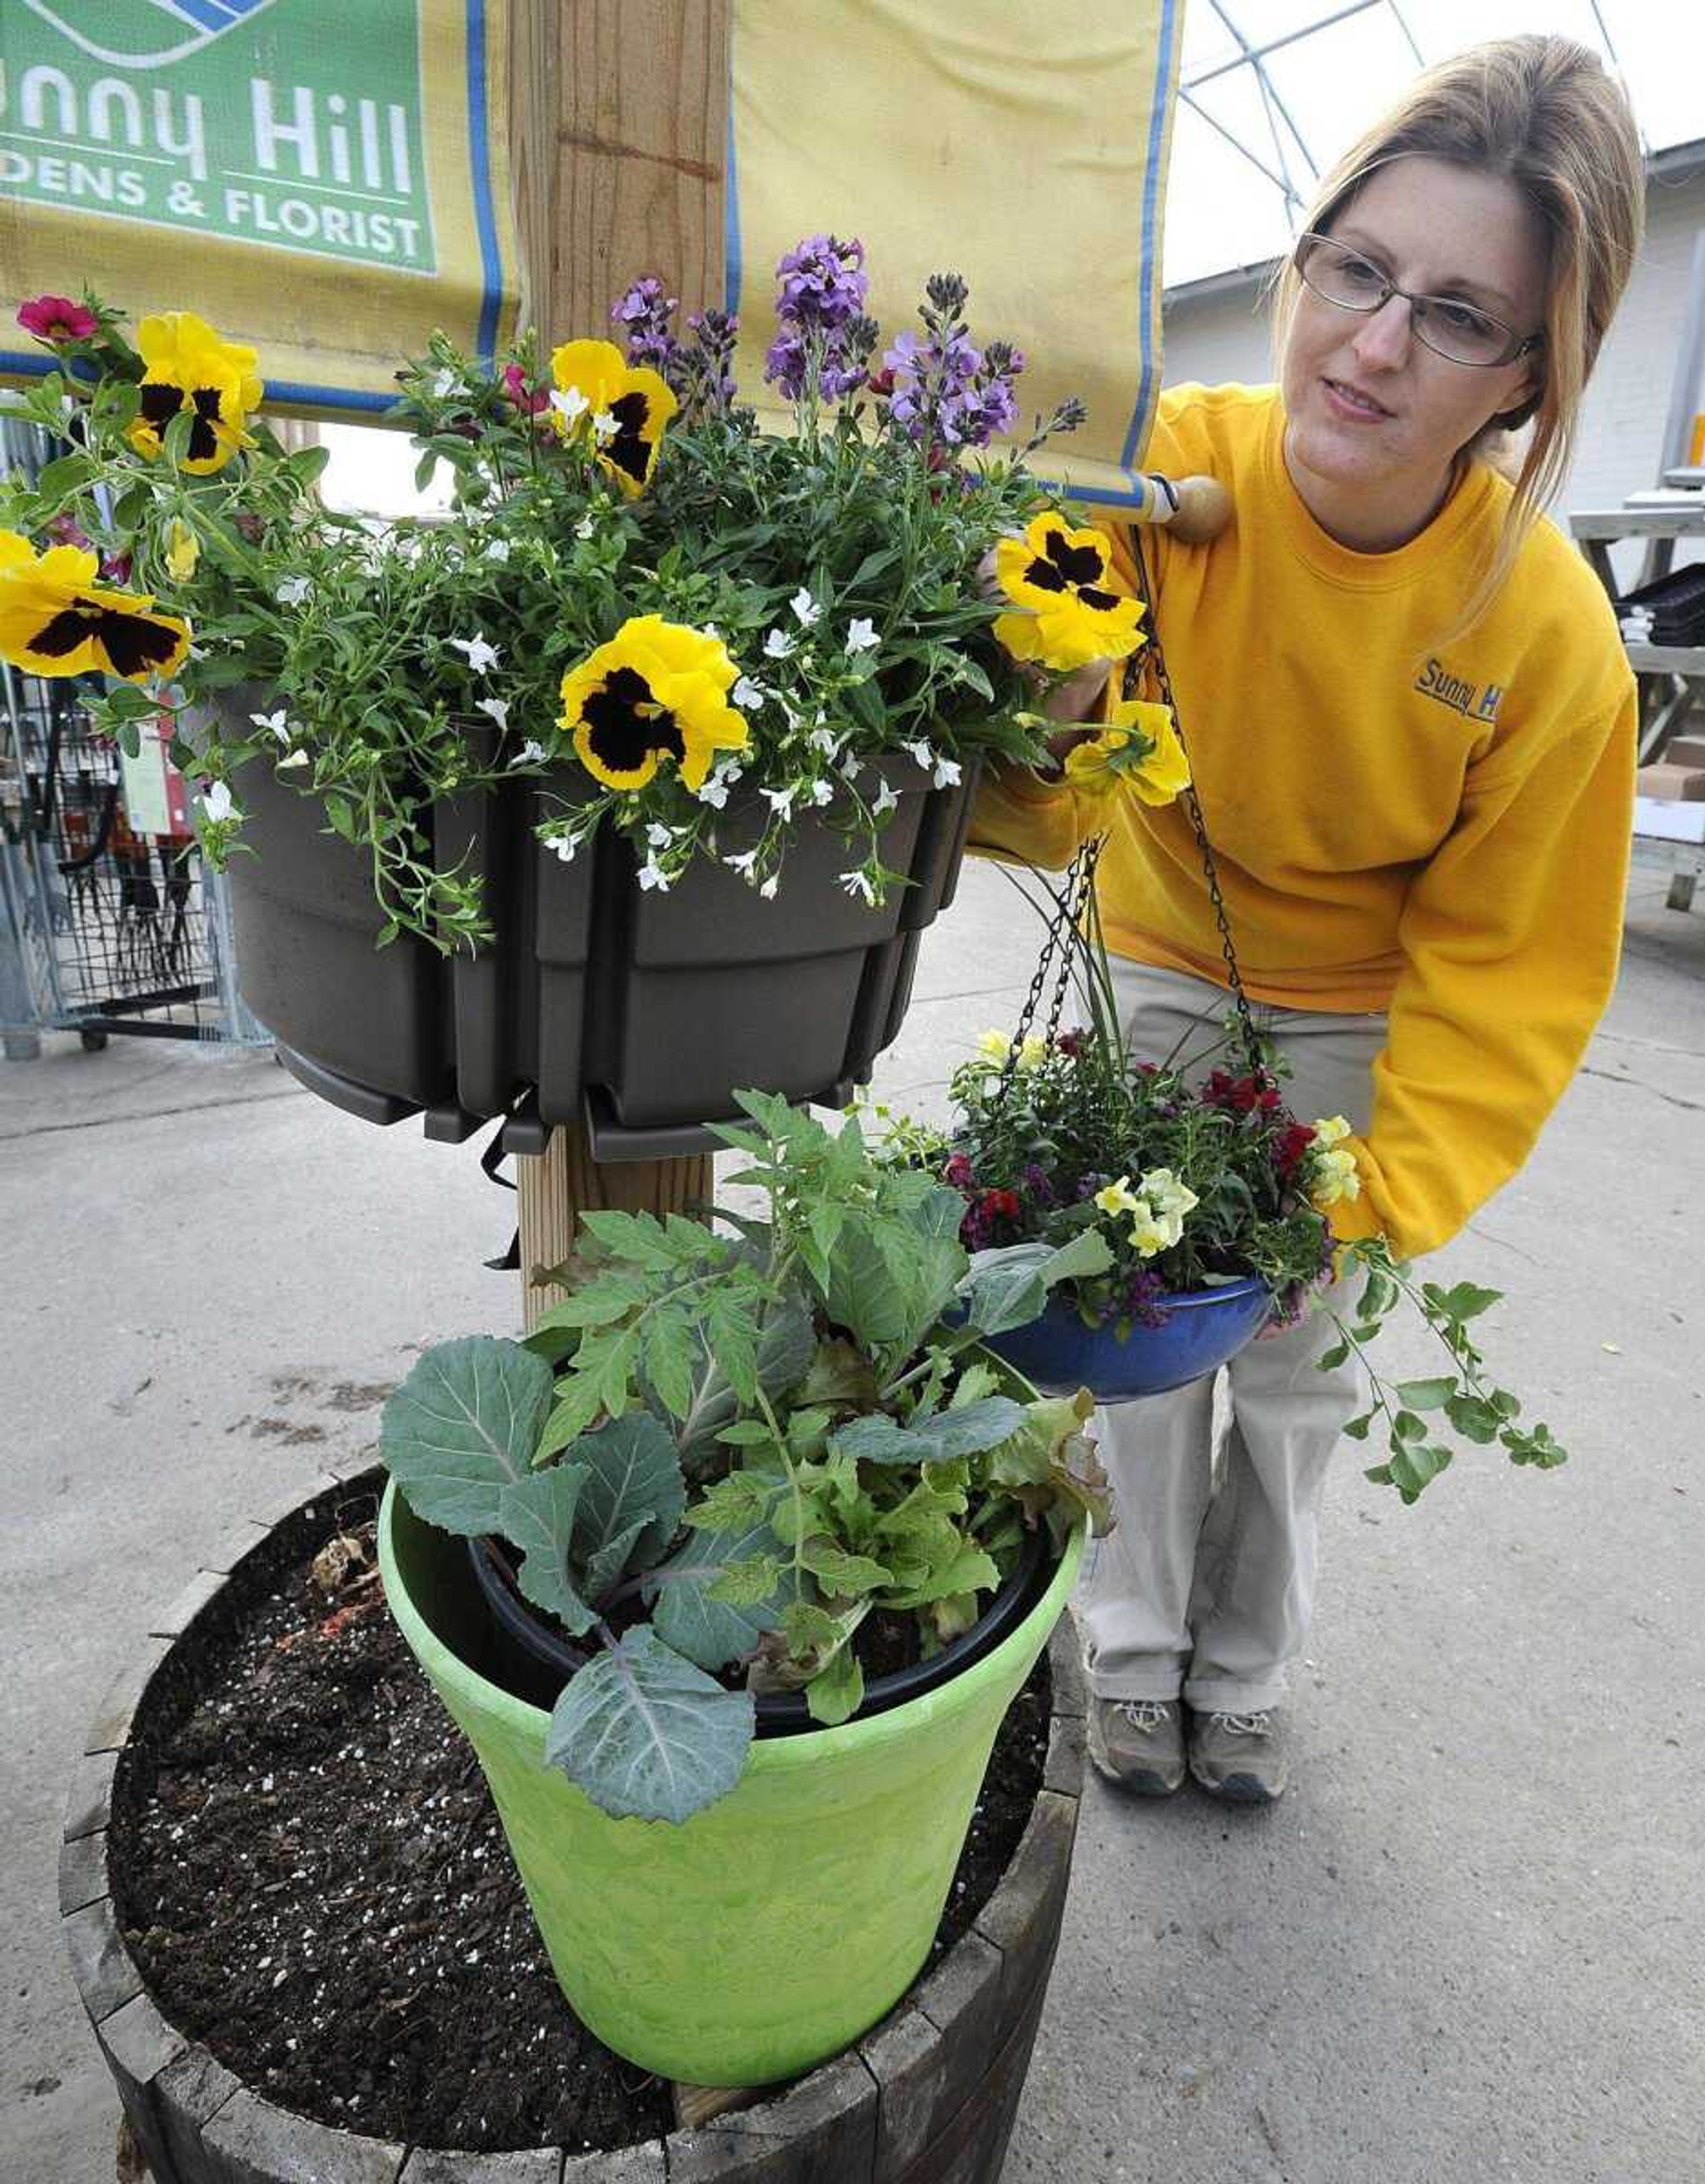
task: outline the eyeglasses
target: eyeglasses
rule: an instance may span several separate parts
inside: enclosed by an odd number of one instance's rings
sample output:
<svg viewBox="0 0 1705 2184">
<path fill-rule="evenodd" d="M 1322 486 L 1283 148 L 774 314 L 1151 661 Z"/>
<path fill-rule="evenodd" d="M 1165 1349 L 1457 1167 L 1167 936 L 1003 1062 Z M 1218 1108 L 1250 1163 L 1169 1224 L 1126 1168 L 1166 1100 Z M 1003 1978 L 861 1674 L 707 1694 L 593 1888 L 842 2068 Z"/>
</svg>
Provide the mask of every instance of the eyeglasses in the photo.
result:
<svg viewBox="0 0 1705 2184">
<path fill-rule="evenodd" d="M 1410 323 L 1416 337 L 1433 352 L 1451 361 L 1468 366 L 1490 367 L 1507 365 L 1543 345 L 1543 334 L 1519 335 L 1497 318 L 1461 299 L 1416 293 L 1401 288 L 1364 255 L 1325 236 L 1307 231 L 1299 237 L 1293 257 L 1297 273 L 1313 292 L 1334 306 L 1364 315 L 1378 311 L 1395 294 L 1410 305 Z"/>
</svg>

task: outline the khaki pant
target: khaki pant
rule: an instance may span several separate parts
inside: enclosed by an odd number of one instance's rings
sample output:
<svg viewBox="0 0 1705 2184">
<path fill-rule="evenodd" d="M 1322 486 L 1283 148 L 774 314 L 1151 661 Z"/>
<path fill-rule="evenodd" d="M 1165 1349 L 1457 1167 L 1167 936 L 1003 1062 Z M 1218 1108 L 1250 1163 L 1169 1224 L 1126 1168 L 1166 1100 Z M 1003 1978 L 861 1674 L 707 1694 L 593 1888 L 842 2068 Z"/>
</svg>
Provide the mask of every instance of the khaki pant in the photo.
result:
<svg viewBox="0 0 1705 2184">
<path fill-rule="evenodd" d="M 1312 1613 L 1319 1515 L 1329 1461 L 1345 1424 L 1364 1405 L 1364 1377 L 1355 1360 L 1323 1373 L 1315 1362 L 1338 1338 L 1332 1320 L 1318 1309 L 1295 1328 L 1248 1345 L 1225 1367 L 1220 1432 L 1216 1435 L 1213 1377 L 1165 1395 L 1103 1408 L 1097 1418 L 1101 1457 L 1114 1483 L 1116 1529 L 1099 1545 L 1079 1610 L 1091 1687 L 1102 1698 L 1185 1701 L 1198 1711 L 1254 1712 L 1276 1705 L 1285 1689 L 1285 1665 L 1302 1650 Z M 1273 1035 L 1292 1066 L 1283 1095 L 1300 1121 L 1343 1113 L 1358 1132 L 1368 1126 L 1371 1066 L 1386 1038 L 1384 1016 L 1328 1014 L 1256 1006 L 1256 1022 Z M 1162 1061 L 1178 1047 L 1192 1084 L 1216 1065 L 1240 1073 L 1245 1065 L 1235 1045 L 1212 1054 L 1229 997 L 1206 982 L 1114 957 L 1113 972 L 1128 1045 L 1136 1058 Z M 1333 1284 L 1325 1301 L 1346 1314 L 1360 1281 Z"/>
</svg>

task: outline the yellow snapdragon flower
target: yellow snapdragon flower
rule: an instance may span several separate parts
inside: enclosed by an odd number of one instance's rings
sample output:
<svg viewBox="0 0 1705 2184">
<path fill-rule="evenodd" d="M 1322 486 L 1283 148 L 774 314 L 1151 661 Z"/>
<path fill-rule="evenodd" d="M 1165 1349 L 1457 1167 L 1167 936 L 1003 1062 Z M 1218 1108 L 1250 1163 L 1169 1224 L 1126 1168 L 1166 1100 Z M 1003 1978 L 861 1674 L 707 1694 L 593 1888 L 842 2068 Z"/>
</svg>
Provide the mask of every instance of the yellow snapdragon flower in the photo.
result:
<svg viewBox="0 0 1705 2184">
<path fill-rule="evenodd" d="M 1134 1211 L 1142 1202 L 1130 1189 L 1128 1176 L 1122 1176 L 1095 1194 L 1094 1204 L 1103 1212 L 1115 1216 Z"/>
</svg>

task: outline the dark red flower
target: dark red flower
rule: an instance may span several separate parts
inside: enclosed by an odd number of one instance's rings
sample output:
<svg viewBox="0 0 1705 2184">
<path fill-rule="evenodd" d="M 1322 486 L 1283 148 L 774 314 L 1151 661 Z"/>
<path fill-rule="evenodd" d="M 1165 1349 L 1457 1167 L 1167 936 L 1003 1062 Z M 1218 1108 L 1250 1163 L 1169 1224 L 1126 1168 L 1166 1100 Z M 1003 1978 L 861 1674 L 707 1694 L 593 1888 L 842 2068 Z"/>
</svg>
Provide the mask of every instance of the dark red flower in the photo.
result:
<svg viewBox="0 0 1705 2184">
<path fill-rule="evenodd" d="M 1280 1178 L 1287 1182 L 1291 1178 L 1301 1160 L 1315 1140 L 1315 1132 L 1311 1125 L 1293 1122 L 1274 1144 L 1274 1160 Z"/>
<path fill-rule="evenodd" d="M 1241 1113 L 1271 1112 L 1280 1106 L 1280 1094 L 1277 1084 L 1264 1072 L 1257 1071 L 1235 1078 L 1219 1068 L 1212 1072 L 1201 1095 L 1205 1103 Z"/>
<path fill-rule="evenodd" d="M 82 341 L 91 338 L 99 332 L 99 320 L 88 308 L 62 297 L 45 295 L 21 304 L 17 313 L 17 323 L 37 339 L 53 343 Z"/>
<path fill-rule="evenodd" d="M 984 1214 L 991 1219 L 1017 1220 L 1020 1212 L 1020 1202 L 1017 1194 L 1010 1189 L 991 1189 L 983 1194 L 981 1203 Z"/>
<path fill-rule="evenodd" d="M 962 1153 L 956 1153 L 946 1162 L 944 1171 L 944 1180 L 951 1186 L 963 1190 L 973 1188 L 976 1183 L 974 1167 L 968 1156 Z"/>
</svg>

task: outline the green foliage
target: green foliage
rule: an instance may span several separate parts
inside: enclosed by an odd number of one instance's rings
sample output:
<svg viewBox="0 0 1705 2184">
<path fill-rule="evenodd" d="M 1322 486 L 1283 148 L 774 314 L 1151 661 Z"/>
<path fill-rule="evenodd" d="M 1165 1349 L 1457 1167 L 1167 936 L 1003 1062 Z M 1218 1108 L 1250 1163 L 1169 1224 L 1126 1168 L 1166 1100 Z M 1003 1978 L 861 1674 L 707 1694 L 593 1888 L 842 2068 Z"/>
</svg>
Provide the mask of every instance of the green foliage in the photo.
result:
<svg viewBox="0 0 1705 2184">
<path fill-rule="evenodd" d="M 742 1217 L 733 1238 L 683 1219 L 587 1214 L 574 1256 L 580 1286 L 543 1317 L 544 1350 L 571 1342 L 566 1357 L 481 1338 L 429 1351 L 388 1408 L 382 1450 L 410 1504 L 430 1520 L 500 1535 L 516 1553 L 523 1596 L 599 1650 L 569 1680 L 553 1714 L 549 1754 L 606 1811 L 679 1820 L 737 1777 L 752 1716 L 715 1677 L 744 1667 L 750 1689 L 803 1691 L 814 1720 L 838 1723 L 858 1708 L 864 1686 L 852 1640 L 872 1613 L 912 1617 L 925 1655 L 971 1624 L 1015 1563 L 1025 1528 L 1047 1522 L 1061 1541 L 1083 1517 L 1106 1526 L 1106 1487 L 1082 1429 L 1089 1404 L 1022 1400 L 974 1345 L 979 1324 L 1014 1325 L 1044 1302 L 1050 1285 L 1097 1263 L 1095 1241 L 969 1259 L 956 1238 L 958 1195 L 873 1158 L 855 1122 L 832 1130 L 772 1095 L 740 1095 L 749 1123 L 724 1133 L 767 1196 L 766 1218 Z"/>
<path fill-rule="evenodd" d="M 916 744 L 944 783 L 978 755 L 1039 756 L 1034 688 L 993 638 L 997 612 L 977 574 L 985 554 L 1045 504 L 1022 452 L 961 467 L 934 467 L 868 393 L 804 408 L 791 434 L 760 436 L 749 412 L 699 391 L 665 431 L 653 479 L 636 499 L 617 489 L 586 433 L 565 435 L 510 397 L 501 372 L 514 366 L 532 389 L 549 385 L 530 337 L 488 374 L 439 335 L 402 370 L 393 418 L 419 449 L 416 482 L 448 482 L 449 514 L 381 526 L 326 506 L 315 491 L 326 451 L 286 452 L 263 419 L 249 418 L 242 448 L 212 475 L 186 472 L 190 413 L 175 417 L 153 456 L 131 443 L 142 361 L 104 310 L 94 387 L 54 372 L 24 396 L 17 414 L 61 439 L 73 412 L 82 445 L 0 488 L 0 523 L 38 538 L 70 522 L 103 554 L 128 555 L 135 587 L 189 621 L 197 641 L 176 697 L 202 770 L 240 788 L 245 766 L 274 766 L 368 861 L 390 933 L 415 933 L 449 953 L 489 934 L 478 883 L 434 848 L 432 805 L 523 772 L 542 784 L 540 832 L 570 851 L 602 826 L 621 830 L 667 885 L 698 858 L 724 858 L 740 813 L 744 877 L 759 888 L 779 872 L 799 816 L 809 811 L 843 833 L 859 891 L 880 902 L 891 883 L 882 846 L 890 808 L 878 763 Z M 745 688 L 749 744 L 710 796 L 693 794 L 671 764 L 639 790 L 612 790 L 584 768 L 562 723 L 561 679 L 634 616 L 717 631 Z M 209 855 L 222 861 L 239 836 L 240 819 L 202 824 Z M 192 572 L 175 576 L 167 553 L 181 524 L 199 549 Z M 113 699 L 105 716 L 116 733 L 129 699 Z"/>
<path fill-rule="evenodd" d="M 1568 1461 L 1568 1453 L 1542 1423 L 1525 1430 L 1513 1424 L 1522 1408 L 1515 1395 L 1490 1381 L 1468 1325 L 1501 1301 L 1502 1293 L 1462 1281 L 1447 1290 L 1434 1283 L 1415 1283 L 1410 1266 L 1395 1259 L 1383 1237 L 1358 1240 L 1343 1248 L 1344 1271 L 1360 1269 L 1367 1275 L 1351 1323 L 1334 1314 L 1341 1339 L 1319 1360 L 1323 1368 L 1341 1364 L 1352 1351 L 1361 1357 L 1373 1391 L 1373 1407 L 1345 1428 L 1352 1439 L 1365 1440 L 1376 1422 L 1383 1422 L 1389 1447 L 1385 1461 L 1366 1469 L 1369 1480 L 1393 1487 L 1407 1506 L 1450 1464 L 1455 1452 L 1439 1427 L 1430 1433 L 1421 1413 L 1442 1413 L 1451 1429 L 1464 1441 L 1480 1446 L 1502 1445 L 1513 1464 L 1550 1469 Z M 1437 1377 L 1388 1384 L 1378 1373 L 1366 1351 L 1393 1311 L 1406 1304 L 1423 1318 L 1446 1351 L 1451 1370 Z"/>
</svg>

